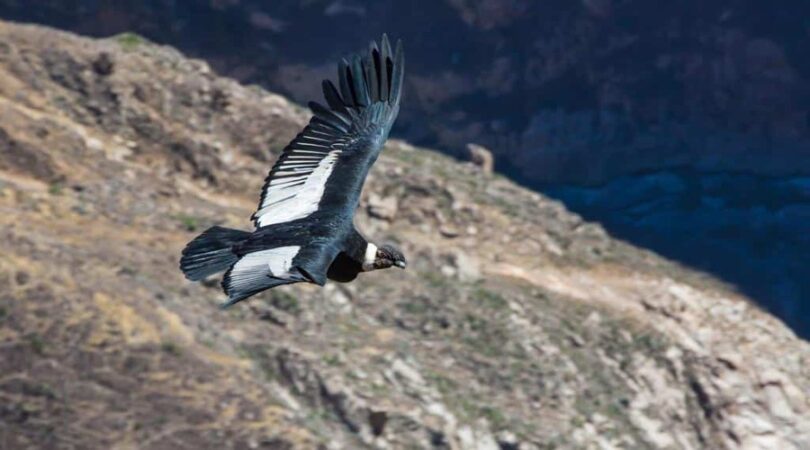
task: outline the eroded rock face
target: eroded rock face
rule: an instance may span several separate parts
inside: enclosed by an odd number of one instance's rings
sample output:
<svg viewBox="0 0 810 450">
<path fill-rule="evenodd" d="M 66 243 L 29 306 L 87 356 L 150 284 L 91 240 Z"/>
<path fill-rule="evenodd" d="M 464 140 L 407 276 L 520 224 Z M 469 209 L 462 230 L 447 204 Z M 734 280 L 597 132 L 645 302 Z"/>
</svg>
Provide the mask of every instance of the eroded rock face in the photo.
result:
<svg viewBox="0 0 810 450">
<path fill-rule="evenodd" d="M 12 448 L 136 446 L 142 448 L 466 448 L 758 448 L 802 449 L 810 446 L 810 347 L 781 324 L 717 281 L 610 238 L 602 228 L 568 212 L 561 204 L 496 177 L 482 177 L 476 168 L 394 140 L 381 157 L 368 179 L 367 193 L 396 199 L 396 213 L 381 221 L 362 207 L 356 221 L 377 240 L 396 240 L 409 259 L 409 269 L 366 274 L 348 285 L 296 286 L 273 290 L 224 313 L 216 308 L 222 296 L 216 281 L 188 284 L 177 268 L 178 253 L 191 237 L 213 223 L 246 228 L 265 172 L 280 149 L 308 118 L 305 112 L 280 96 L 216 77 L 205 64 L 132 37 L 93 41 L 46 29 L 0 23 L 0 151 L 0 176 L 0 296 L 0 442 Z"/>
</svg>

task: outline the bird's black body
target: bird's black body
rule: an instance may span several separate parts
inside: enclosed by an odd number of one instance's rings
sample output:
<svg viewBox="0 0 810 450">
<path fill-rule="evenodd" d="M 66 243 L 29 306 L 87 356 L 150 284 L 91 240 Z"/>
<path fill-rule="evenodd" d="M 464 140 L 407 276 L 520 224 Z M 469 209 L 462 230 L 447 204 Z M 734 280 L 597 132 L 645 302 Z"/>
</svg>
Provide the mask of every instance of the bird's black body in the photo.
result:
<svg viewBox="0 0 810 450">
<path fill-rule="evenodd" d="M 305 281 L 323 285 L 327 278 L 343 282 L 351 281 L 362 271 L 406 265 L 400 252 L 392 247 L 372 245 L 354 228 L 353 219 L 366 176 L 380 153 L 399 110 L 404 62 L 400 44 L 393 54 L 385 35 L 379 47 L 373 42 L 366 56 L 355 56 L 339 63 L 339 87 L 326 80 L 322 85 L 328 108 L 315 103 L 309 104 L 315 114 L 306 128 L 286 147 L 267 177 L 258 210 L 252 216 L 257 229 L 251 233 L 214 226 L 187 245 L 180 266 L 188 279 L 197 280 L 227 268 L 222 284 L 232 304 L 263 290 L 283 284 Z"/>
<path fill-rule="evenodd" d="M 327 278 L 331 280 L 344 283 L 352 281 L 363 271 L 362 266 L 357 260 L 350 257 L 345 253 L 340 252 L 330 266 L 327 272 Z"/>
</svg>

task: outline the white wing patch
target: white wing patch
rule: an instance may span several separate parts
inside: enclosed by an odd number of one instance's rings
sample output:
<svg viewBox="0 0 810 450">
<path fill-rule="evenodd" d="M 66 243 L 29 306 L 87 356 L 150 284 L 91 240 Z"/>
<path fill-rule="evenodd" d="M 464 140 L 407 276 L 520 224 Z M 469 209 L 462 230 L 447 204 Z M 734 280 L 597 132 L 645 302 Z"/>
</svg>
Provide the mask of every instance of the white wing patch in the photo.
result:
<svg viewBox="0 0 810 450">
<path fill-rule="evenodd" d="M 277 278 L 284 278 L 288 276 L 292 263 L 293 258 L 296 256 L 300 248 L 299 246 L 286 246 L 250 253 L 242 257 L 233 267 L 231 271 L 231 277 L 233 281 L 244 278 L 249 279 L 260 276 L 266 277 L 271 276 Z"/>
<path fill-rule="evenodd" d="M 288 157 L 277 169 L 278 177 L 268 181 L 262 204 L 254 216 L 258 227 L 286 222 L 304 218 L 317 211 L 319 203 L 324 193 L 326 184 L 342 150 L 332 150 L 325 155 L 296 149 L 295 156 Z"/>
<path fill-rule="evenodd" d="M 300 246 L 286 246 L 250 253 L 243 256 L 226 273 L 223 283 L 224 288 L 229 297 L 228 305 L 232 304 L 268 288 L 282 284 L 299 281 L 290 272 L 293 260 L 300 250 Z"/>
</svg>

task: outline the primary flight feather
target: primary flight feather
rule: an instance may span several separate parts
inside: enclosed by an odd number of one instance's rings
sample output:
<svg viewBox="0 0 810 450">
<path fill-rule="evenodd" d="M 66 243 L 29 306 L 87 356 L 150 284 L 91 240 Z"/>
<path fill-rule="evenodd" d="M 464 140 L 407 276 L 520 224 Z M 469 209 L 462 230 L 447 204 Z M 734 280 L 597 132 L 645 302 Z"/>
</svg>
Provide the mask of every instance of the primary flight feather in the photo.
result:
<svg viewBox="0 0 810 450">
<path fill-rule="evenodd" d="M 308 125 L 285 147 L 266 179 L 257 211 L 252 216 L 256 229 L 250 232 L 214 226 L 190 242 L 183 251 L 180 266 L 187 279 L 196 281 L 225 270 L 222 286 L 228 298 L 224 306 L 229 306 L 264 290 L 284 284 L 307 282 L 323 285 L 329 279 L 344 282 L 353 280 L 360 272 L 393 267 L 404 268 L 407 262 L 399 250 L 389 245 L 378 246 L 366 240 L 354 227 L 353 219 L 366 176 L 381 151 L 399 111 L 403 80 L 404 58 L 401 42 L 392 50 L 387 36 L 383 35 L 380 45 L 373 41 L 366 54 L 343 59 L 338 66 L 338 87 L 327 79 L 321 83 L 327 107 L 311 101 L 313 116 Z"/>
</svg>

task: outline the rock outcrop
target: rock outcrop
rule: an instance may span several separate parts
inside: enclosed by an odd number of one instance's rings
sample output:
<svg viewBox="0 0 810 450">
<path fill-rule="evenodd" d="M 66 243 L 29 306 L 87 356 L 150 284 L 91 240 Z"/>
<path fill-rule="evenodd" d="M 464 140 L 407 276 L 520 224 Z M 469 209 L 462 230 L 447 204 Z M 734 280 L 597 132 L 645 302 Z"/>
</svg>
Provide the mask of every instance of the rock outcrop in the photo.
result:
<svg viewBox="0 0 810 450">
<path fill-rule="evenodd" d="M 0 260 L 0 444 L 7 448 L 364 448 L 539 449 L 544 448 L 801 449 L 810 447 L 810 346 L 726 285 L 609 237 L 600 226 L 583 221 L 560 204 L 499 177 L 482 177 L 476 168 L 394 140 L 372 171 L 357 222 L 377 240 L 397 240 L 409 258 L 409 270 L 365 275 L 348 285 L 281 287 L 224 312 L 215 307 L 223 298 L 216 282 L 189 284 L 176 267 L 180 250 L 193 235 L 213 223 L 246 228 L 264 175 L 275 155 L 307 119 L 308 113 L 280 96 L 216 76 L 206 64 L 130 35 L 96 41 L 44 28 L 0 22 Z M 372 218 L 371 195 L 396 199 L 395 213 Z M 259 17 L 270 29 L 283 25 Z"/>
<path fill-rule="evenodd" d="M 469 157 L 472 163 L 479 167 L 484 174 L 492 174 L 494 170 L 494 158 L 490 150 L 480 145 L 472 143 L 466 145 Z"/>
</svg>

